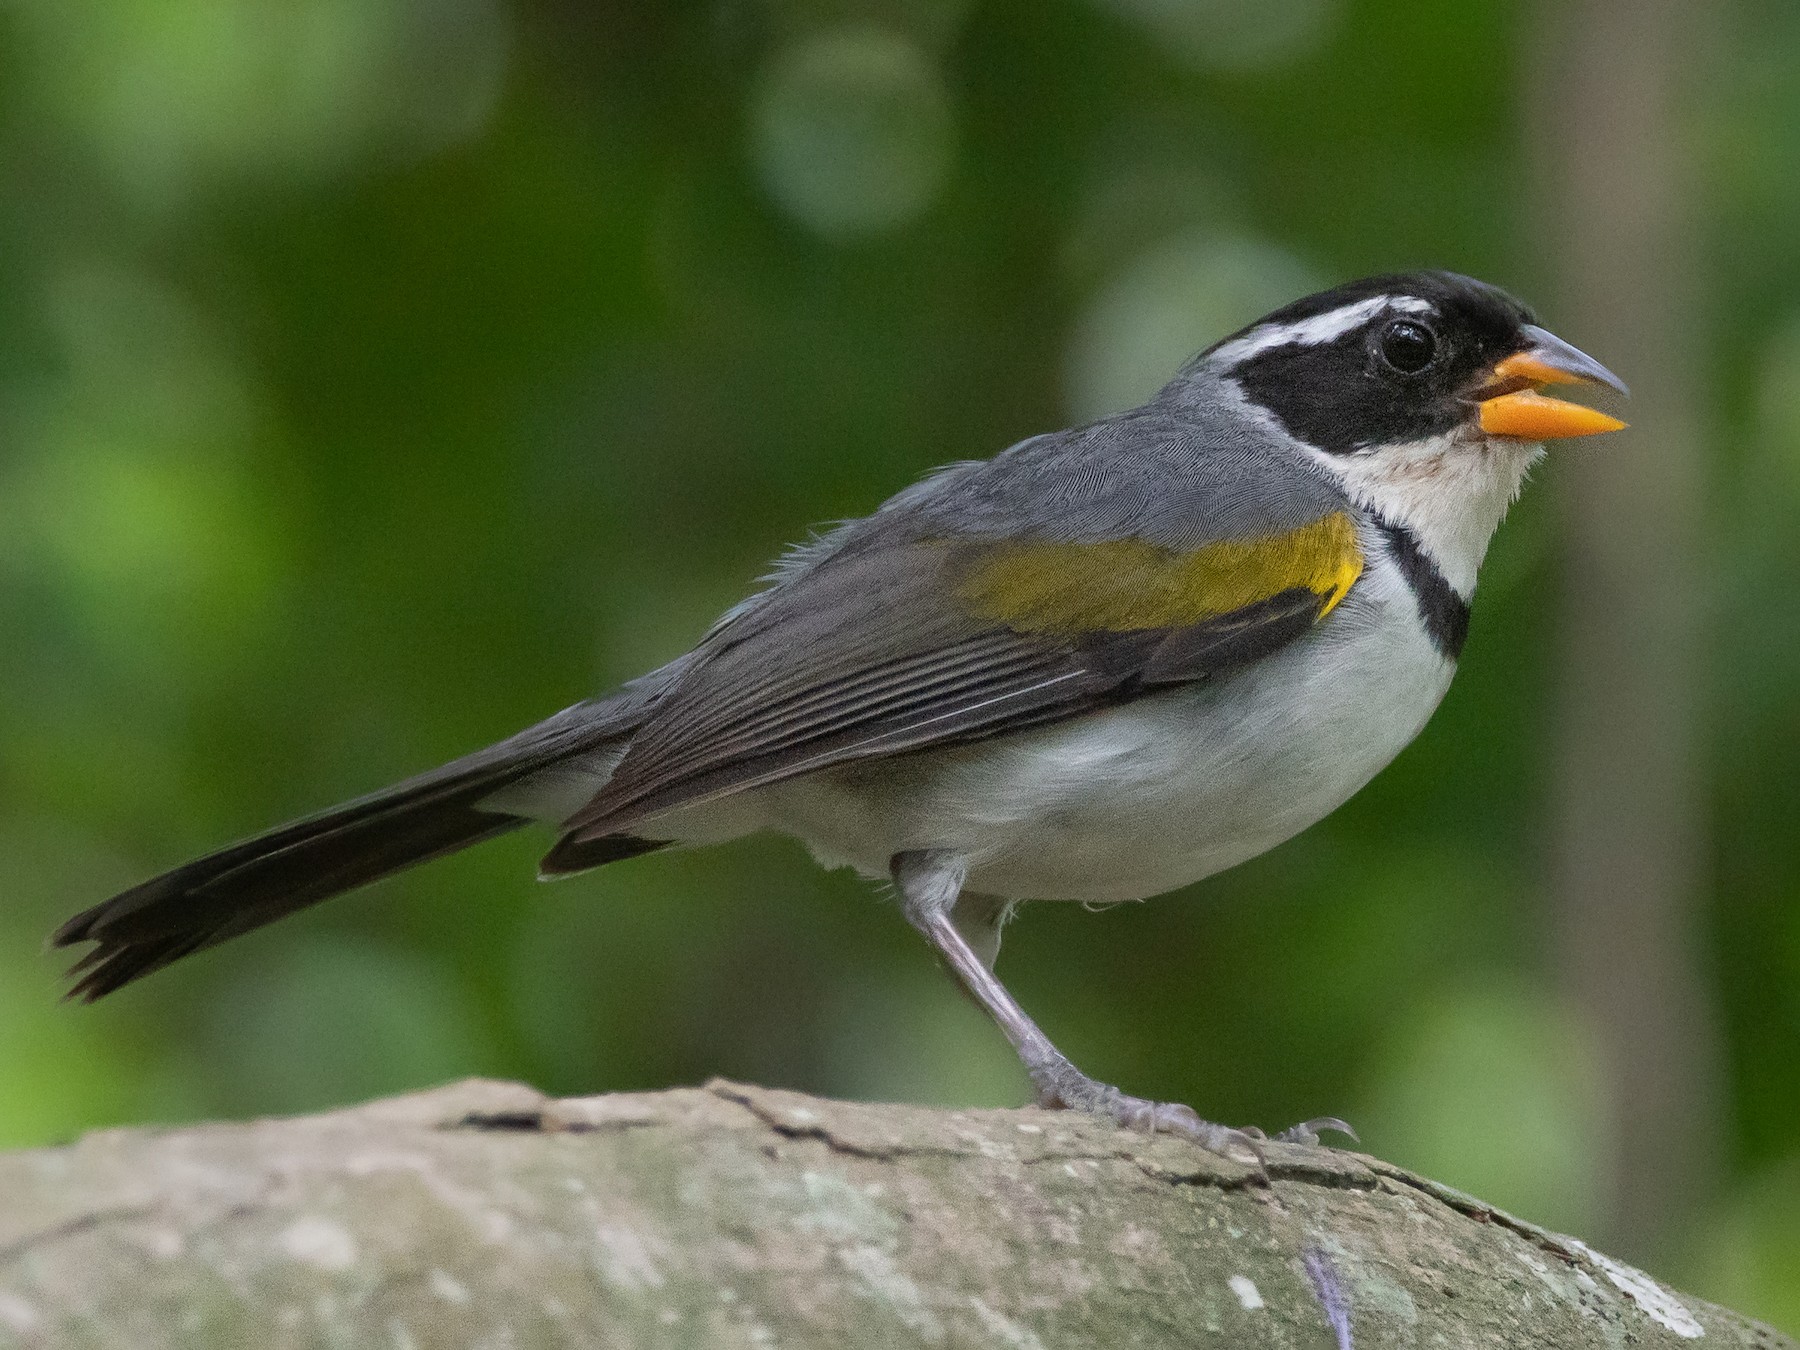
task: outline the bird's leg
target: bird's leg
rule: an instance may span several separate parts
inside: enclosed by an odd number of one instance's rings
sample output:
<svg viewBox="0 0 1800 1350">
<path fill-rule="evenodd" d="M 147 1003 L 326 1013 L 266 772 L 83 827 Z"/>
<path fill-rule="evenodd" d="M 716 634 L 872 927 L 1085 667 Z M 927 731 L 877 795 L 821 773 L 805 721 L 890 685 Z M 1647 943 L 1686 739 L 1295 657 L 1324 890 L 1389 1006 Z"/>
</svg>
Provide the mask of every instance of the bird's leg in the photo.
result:
<svg viewBox="0 0 1800 1350">
<path fill-rule="evenodd" d="M 1017 1051 L 1033 1083 L 1040 1106 L 1080 1110 L 1109 1117 L 1127 1128 L 1185 1134 L 1213 1152 L 1247 1161 L 1262 1169 L 1261 1132 L 1242 1131 L 1202 1120 L 1190 1106 L 1137 1098 L 1087 1076 L 1062 1054 L 997 979 L 953 919 L 965 875 L 963 865 L 951 855 L 936 850 L 896 854 L 890 865 L 906 919 L 930 942 L 965 989 L 986 1010 Z"/>
<path fill-rule="evenodd" d="M 950 920 L 976 957 L 988 971 L 993 972 L 1001 942 L 1001 935 L 1013 907 L 1011 903 L 994 897 L 969 894 L 965 892 L 955 901 L 950 913 Z"/>
</svg>

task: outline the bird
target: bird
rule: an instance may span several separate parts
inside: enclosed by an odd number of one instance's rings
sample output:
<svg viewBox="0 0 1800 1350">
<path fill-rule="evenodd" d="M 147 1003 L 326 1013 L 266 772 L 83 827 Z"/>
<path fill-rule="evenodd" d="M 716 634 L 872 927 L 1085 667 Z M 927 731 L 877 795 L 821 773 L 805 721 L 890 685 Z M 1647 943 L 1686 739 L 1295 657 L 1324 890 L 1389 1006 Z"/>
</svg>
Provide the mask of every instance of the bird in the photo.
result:
<svg viewBox="0 0 1800 1350">
<path fill-rule="evenodd" d="M 69 971 L 71 999 L 91 1002 L 187 956 L 390 874 L 539 821 L 558 832 L 539 875 L 575 874 L 673 846 L 710 845 L 765 830 L 798 838 L 822 864 L 889 881 L 901 912 L 1015 1048 L 1041 1107 L 1077 1110 L 1261 1160 L 1262 1130 L 1207 1122 L 1192 1106 L 1137 1097 L 1077 1069 L 996 977 L 1002 929 L 1024 901 L 1116 902 L 1162 895 L 1264 853 L 1337 809 L 1421 732 L 1450 685 L 1469 629 L 1471 600 L 1488 543 L 1549 442 L 1622 429 L 1619 418 L 1541 391 L 1565 383 L 1628 389 L 1607 367 L 1537 324 L 1533 311 L 1501 289 L 1455 272 L 1421 270 L 1360 279 L 1292 302 L 1204 349 L 1143 405 L 1074 428 L 1031 436 L 987 459 L 953 463 L 786 554 L 754 592 L 669 664 L 447 765 L 180 866 L 73 916 L 50 939 L 54 947 L 92 944 Z M 1311 1146 L 1346 1122 L 1321 1116 L 1272 1137 Z"/>
</svg>

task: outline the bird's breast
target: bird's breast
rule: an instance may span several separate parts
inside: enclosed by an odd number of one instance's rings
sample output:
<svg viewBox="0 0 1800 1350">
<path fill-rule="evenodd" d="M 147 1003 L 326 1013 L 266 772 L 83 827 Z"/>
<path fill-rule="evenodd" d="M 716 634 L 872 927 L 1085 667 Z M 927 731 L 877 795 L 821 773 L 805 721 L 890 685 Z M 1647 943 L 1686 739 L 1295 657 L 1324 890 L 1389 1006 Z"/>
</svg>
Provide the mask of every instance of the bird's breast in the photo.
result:
<svg viewBox="0 0 1800 1350">
<path fill-rule="evenodd" d="M 1349 601 L 1313 634 L 1262 660 L 1224 676 L 1046 727 L 957 748 L 859 764 L 760 790 L 754 808 L 766 824 L 802 838 L 823 861 L 881 875 L 893 853 L 922 848 L 951 849 L 968 857 L 970 889 L 1011 898 L 1104 901 L 1143 898 L 1196 881 L 1265 851 L 1311 825 L 1350 797 L 1417 735 L 1443 695 L 1454 672 L 1417 620 L 1413 597 L 1397 574 L 1387 567 L 1370 570 Z"/>
</svg>

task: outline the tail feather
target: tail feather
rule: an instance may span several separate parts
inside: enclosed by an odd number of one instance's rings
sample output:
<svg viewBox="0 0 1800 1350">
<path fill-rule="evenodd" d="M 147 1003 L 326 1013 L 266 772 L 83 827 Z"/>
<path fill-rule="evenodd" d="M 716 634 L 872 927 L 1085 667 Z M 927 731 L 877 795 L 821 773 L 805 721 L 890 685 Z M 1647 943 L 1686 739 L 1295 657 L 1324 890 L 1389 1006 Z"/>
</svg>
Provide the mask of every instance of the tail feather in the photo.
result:
<svg viewBox="0 0 1800 1350">
<path fill-rule="evenodd" d="M 381 817 L 334 829 L 327 818 L 319 822 L 322 833 L 255 855 L 256 840 L 204 858 L 134 888 L 68 921 L 51 939 L 58 948 L 89 940 L 96 944 L 68 973 L 79 978 L 68 997 L 89 1003 L 188 955 L 410 866 L 505 833 L 525 823 L 518 817 L 497 816 L 463 806 L 415 805 L 395 819 Z"/>
<path fill-rule="evenodd" d="M 488 802 L 495 793 L 571 758 L 588 754 L 630 733 L 644 699 L 627 696 L 576 706 L 514 737 L 411 780 L 203 857 L 130 889 L 69 919 L 51 937 L 52 947 L 96 943 L 70 970 L 70 998 L 91 1002 L 183 957 L 405 868 L 514 830 L 528 821 Z"/>
</svg>

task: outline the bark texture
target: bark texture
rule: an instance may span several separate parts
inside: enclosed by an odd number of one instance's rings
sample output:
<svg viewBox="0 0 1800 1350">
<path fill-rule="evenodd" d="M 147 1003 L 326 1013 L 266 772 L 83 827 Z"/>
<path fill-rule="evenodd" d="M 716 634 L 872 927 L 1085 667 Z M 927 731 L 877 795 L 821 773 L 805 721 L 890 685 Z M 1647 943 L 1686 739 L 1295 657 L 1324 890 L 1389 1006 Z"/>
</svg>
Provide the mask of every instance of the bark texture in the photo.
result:
<svg viewBox="0 0 1800 1350">
<path fill-rule="evenodd" d="M 721 1082 L 698 1089 L 556 1101 L 516 1084 L 475 1081 L 312 1118 L 98 1133 L 67 1147 L 0 1156 L 0 1345 L 24 1347 L 631 1347 L 1116 1347 L 1643 1347 L 1703 1345 L 1795 1350 L 1794 1342 L 1452 1190 L 1357 1154 L 1270 1145 L 1267 1186 L 1247 1167 L 1176 1139 L 1135 1136 L 1086 1119 L 1031 1110 L 958 1112 L 842 1103 Z"/>
</svg>

